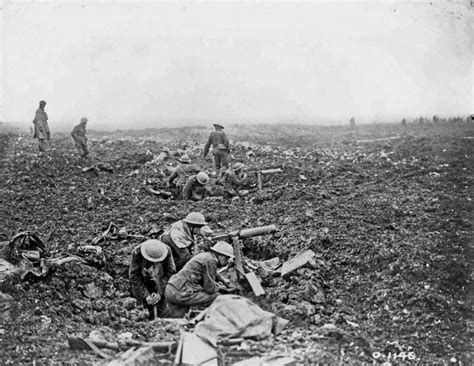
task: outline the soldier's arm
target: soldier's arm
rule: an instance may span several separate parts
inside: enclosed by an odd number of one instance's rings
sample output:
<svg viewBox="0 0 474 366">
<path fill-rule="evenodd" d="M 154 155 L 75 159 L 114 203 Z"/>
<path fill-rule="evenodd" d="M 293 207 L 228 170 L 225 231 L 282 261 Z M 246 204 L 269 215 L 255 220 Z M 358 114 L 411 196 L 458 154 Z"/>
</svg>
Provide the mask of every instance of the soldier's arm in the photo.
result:
<svg viewBox="0 0 474 366">
<path fill-rule="evenodd" d="M 193 177 L 190 177 L 186 183 L 183 189 L 182 193 L 182 197 L 184 200 L 188 200 L 191 198 L 192 194 L 192 186 L 194 182 L 194 181 Z"/>
<path fill-rule="evenodd" d="M 141 269 L 141 260 L 139 255 L 133 251 L 129 271 L 129 277 L 131 285 L 133 286 L 137 294 L 142 300 L 149 296 L 150 294 L 145 285 L 144 282 Z"/>
<path fill-rule="evenodd" d="M 213 294 L 217 292 L 218 290 L 217 285 L 215 281 L 217 273 L 216 265 L 211 262 L 206 262 L 204 263 L 203 264 L 203 288 L 206 293 Z"/>
<path fill-rule="evenodd" d="M 204 148 L 203 157 L 205 158 L 207 155 L 209 151 L 209 149 L 212 143 L 213 133 L 211 133 L 206 144 Z"/>
</svg>

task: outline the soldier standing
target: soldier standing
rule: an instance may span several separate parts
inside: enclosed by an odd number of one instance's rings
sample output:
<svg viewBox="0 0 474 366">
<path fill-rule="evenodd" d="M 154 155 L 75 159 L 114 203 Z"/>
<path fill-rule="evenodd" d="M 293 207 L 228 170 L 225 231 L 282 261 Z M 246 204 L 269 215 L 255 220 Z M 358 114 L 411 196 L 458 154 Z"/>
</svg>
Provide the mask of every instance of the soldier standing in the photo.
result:
<svg viewBox="0 0 474 366">
<path fill-rule="evenodd" d="M 89 153 L 87 146 L 86 127 L 88 120 L 86 117 L 81 118 L 81 119 L 79 124 L 75 126 L 71 134 L 75 142 L 75 145 L 79 155 L 82 157 L 86 157 Z"/>
<path fill-rule="evenodd" d="M 221 169 L 226 170 L 229 166 L 228 159 L 228 155 L 230 151 L 229 145 L 229 141 L 224 131 L 223 132 L 224 127 L 218 123 L 214 124 L 215 131 L 211 133 L 206 144 L 204 148 L 203 157 L 204 158 L 206 157 L 209 151 L 210 146 L 213 145 L 213 151 L 215 168 L 219 178 L 221 174 Z"/>
<path fill-rule="evenodd" d="M 48 120 L 47 114 L 44 110 L 46 103 L 45 101 L 39 101 L 39 107 L 36 112 L 35 117 L 33 121 L 34 127 L 34 135 L 33 137 L 38 139 L 38 145 L 39 151 L 45 151 L 46 147 L 46 140 L 50 140 L 50 132 L 47 120 Z"/>
</svg>

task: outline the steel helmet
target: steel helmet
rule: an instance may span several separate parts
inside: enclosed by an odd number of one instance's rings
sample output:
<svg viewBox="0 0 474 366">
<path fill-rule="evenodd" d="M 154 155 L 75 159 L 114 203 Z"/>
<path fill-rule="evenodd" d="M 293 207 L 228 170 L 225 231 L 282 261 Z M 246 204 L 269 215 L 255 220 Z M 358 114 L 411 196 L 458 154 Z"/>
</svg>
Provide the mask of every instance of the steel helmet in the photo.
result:
<svg viewBox="0 0 474 366">
<path fill-rule="evenodd" d="M 198 212 L 191 212 L 182 220 L 185 222 L 191 224 L 203 226 L 207 224 L 204 217 L 205 216 Z"/>
<path fill-rule="evenodd" d="M 233 171 L 236 172 L 244 168 L 244 164 L 239 162 L 238 162 L 234 164 L 232 168 Z"/>
<path fill-rule="evenodd" d="M 89 121 L 88 120 L 86 117 L 82 117 L 80 120 L 81 123 L 85 123 Z"/>
<path fill-rule="evenodd" d="M 160 262 L 164 260 L 168 253 L 168 249 L 167 245 L 160 241 L 155 239 L 151 239 L 146 241 L 141 244 L 140 250 L 143 257 L 147 260 L 153 262 Z"/>
<path fill-rule="evenodd" d="M 190 158 L 187 154 L 183 154 L 178 160 L 183 163 L 191 163 L 191 159 Z"/>
<path fill-rule="evenodd" d="M 219 241 L 209 249 L 217 253 L 231 258 L 234 257 L 234 251 L 233 246 L 228 243 L 223 241 Z"/>
<path fill-rule="evenodd" d="M 204 172 L 199 172 L 196 177 L 198 182 L 203 185 L 206 185 L 209 181 L 209 176 Z"/>
<path fill-rule="evenodd" d="M 221 124 L 217 123 L 214 123 L 213 126 L 221 129 L 225 129 L 224 128 Z"/>
</svg>

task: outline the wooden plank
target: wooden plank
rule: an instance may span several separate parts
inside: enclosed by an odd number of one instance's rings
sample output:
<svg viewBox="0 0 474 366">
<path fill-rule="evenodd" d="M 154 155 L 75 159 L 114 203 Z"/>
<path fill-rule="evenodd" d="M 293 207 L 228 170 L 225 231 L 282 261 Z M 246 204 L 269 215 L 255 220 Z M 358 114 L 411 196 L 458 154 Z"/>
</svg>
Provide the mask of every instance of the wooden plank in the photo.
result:
<svg viewBox="0 0 474 366">
<path fill-rule="evenodd" d="M 195 365 L 218 366 L 218 357 L 217 352 L 212 346 L 205 342 L 194 333 L 185 332 L 183 338 L 183 342 L 181 360 L 181 365 Z"/>
<path fill-rule="evenodd" d="M 265 294 L 265 292 L 259 280 L 255 274 L 254 272 L 249 272 L 245 274 L 245 276 L 251 287 L 253 291 L 256 296 L 260 296 Z"/>
<path fill-rule="evenodd" d="M 154 364 L 154 360 L 155 354 L 152 347 L 139 347 L 141 348 L 129 350 L 123 354 L 119 357 L 107 363 L 107 366 L 130 366 L 149 365 Z"/>
<path fill-rule="evenodd" d="M 305 265 L 308 263 L 313 263 L 314 261 L 314 257 L 317 255 L 311 250 L 306 250 L 293 258 L 283 263 L 283 264 L 280 271 L 282 277 Z"/>
</svg>

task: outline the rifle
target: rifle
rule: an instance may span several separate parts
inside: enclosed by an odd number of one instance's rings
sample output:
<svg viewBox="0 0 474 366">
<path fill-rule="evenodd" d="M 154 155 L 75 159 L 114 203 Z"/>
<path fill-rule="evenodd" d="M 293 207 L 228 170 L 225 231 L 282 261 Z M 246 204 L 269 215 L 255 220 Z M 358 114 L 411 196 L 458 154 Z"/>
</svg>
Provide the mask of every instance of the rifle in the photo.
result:
<svg viewBox="0 0 474 366">
<path fill-rule="evenodd" d="M 242 260 L 242 239 L 244 239 L 273 233 L 277 231 L 277 227 L 274 225 L 265 226 L 239 230 L 228 233 L 217 235 L 210 238 L 211 242 L 224 241 L 232 241 L 232 245 L 234 250 L 235 260 L 235 265 L 237 270 L 237 274 L 240 280 L 240 275 L 244 276 L 248 281 L 256 296 L 259 296 L 265 293 L 254 272 L 251 271 L 246 273 L 243 267 Z"/>
</svg>

